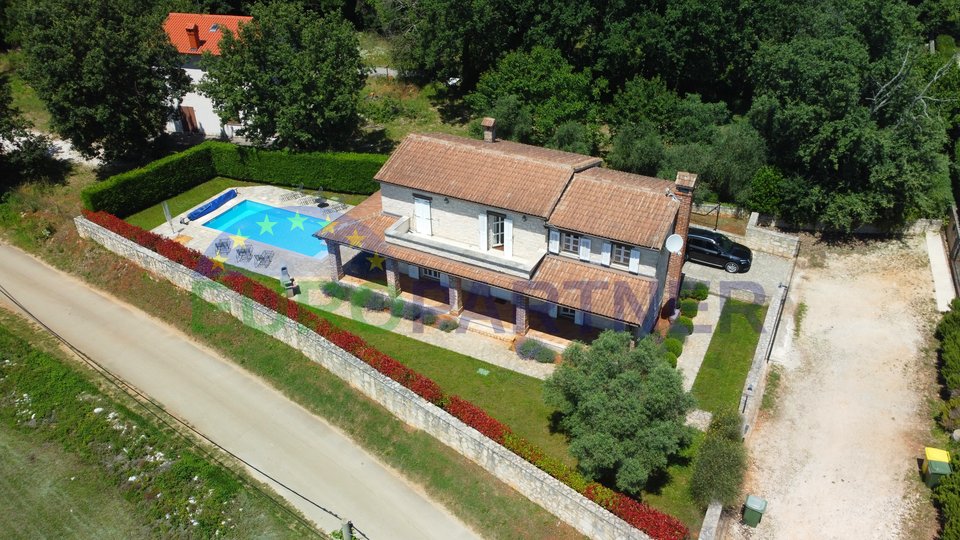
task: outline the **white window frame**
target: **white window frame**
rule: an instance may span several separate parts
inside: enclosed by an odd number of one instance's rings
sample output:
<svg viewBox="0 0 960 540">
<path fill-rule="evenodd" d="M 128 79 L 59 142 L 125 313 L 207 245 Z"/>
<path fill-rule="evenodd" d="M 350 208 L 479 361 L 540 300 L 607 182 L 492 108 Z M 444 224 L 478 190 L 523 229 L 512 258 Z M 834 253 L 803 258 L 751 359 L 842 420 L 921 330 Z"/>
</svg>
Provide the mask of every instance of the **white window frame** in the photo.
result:
<svg viewBox="0 0 960 540">
<path fill-rule="evenodd" d="M 611 263 L 615 265 L 626 267 L 629 266 L 630 260 L 630 255 L 632 247 L 628 245 L 619 243 L 612 243 L 611 256 Z"/>
<path fill-rule="evenodd" d="M 579 255 L 580 250 L 581 236 L 573 233 L 561 232 L 560 239 L 560 251 L 566 253 L 570 253 Z"/>
<path fill-rule="evenodd" d="M 566 306 L 558 306 L 557 311 L 556 318 L 567 319 L 572 320 L 576 320 L 577 310 Z"/>
<path fill-rule="evenodd" d="M 506 223 L 507 217 L 503 214 L 495 212 L 487 212 L 488 218 L 487 217 L 489 239 L 488 243 L 489 249 L 504 250 L 506 243 Z"/>
<path fill-rule="evenodd" d="M 423 279 L 429 279 L 437 281 L 440 281 L 441 277 L 440 271 L 434 269 L 423 267 L 421 270 L 421 274 Z"/>
</svg>

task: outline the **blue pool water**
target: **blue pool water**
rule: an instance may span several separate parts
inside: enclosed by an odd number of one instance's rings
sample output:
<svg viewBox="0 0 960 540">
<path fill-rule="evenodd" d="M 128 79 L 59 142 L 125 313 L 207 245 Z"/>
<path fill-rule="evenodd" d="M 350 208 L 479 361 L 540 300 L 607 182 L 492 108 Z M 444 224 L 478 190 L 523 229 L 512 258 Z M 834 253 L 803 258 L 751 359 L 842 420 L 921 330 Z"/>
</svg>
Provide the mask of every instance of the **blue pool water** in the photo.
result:
<svg viewBox="0 0 960 540">
<path fill-rule="evenodd" d="M 244 237 L 280 248 L 313 257 L 326 254 L 326 244 L 311 235 L 330 222 L 249 200 L 245 200 L 204 224 L 204 226 L 230 234 Z"/>
</svg>

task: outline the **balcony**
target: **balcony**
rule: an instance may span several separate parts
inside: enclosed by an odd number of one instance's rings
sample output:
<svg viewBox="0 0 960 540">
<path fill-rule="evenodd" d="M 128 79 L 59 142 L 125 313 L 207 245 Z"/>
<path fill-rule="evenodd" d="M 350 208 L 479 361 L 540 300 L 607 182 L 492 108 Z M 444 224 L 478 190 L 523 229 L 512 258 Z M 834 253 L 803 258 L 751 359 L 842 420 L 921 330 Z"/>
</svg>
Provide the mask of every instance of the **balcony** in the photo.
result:
<svg viewBox="0 0 960 540">
<path fill-rule="evenodd" d="M 546 246 L 527 257 L 518 257 L 516 253 L 509 259 L 498 250 L 480 251 L 467 244 L 444 238 L 419 234 L 410 230 L 410 218 L 406 216 L 400 218 L 384 232 L 386 242 L 400 246 L 440 256 L 463 263 L 513 276 L 530 279 L 534 269 L 546 253 Z"/>
</svg>

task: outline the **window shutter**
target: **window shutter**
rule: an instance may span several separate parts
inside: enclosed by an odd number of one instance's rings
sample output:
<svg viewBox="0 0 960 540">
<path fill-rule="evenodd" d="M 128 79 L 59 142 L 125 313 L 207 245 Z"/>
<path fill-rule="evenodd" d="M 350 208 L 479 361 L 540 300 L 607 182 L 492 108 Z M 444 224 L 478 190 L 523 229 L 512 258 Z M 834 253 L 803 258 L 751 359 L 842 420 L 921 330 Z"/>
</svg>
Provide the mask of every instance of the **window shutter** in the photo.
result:
<svg viewBox="0 0 960 540">
<path fill-rule="evenodd" d="M 579 252 L 579 256 L 580 260 L 585 261 L 590 261 L 591 244 L 591 240 L 585 237 L 581 237 L 580 241 Z"/>
<path fill-rule="evenodd" d="M 439 281 L 442 287 L 449 287 L 449 275 L 445 273 L 440 273 Z"/>
<path fill-rule="evenodd" d="M 583 325 L 584 323 L 584 315 L 582 311 L 578 310 L 576 310 L 574 314 L 574 320 L 575 324 L 579 325 Z"/>
<path fill-rule="evenodd" d="M 559 253 L 560 245 L 560 232 L 556 230 L 549 230 L 549 252 L 554 254 Z"/>
<path fill-rule="evenodd" d="M 481 211 L 478 216 L 479 232 L 479 246 L 481 251 L 485 251 L 488 250 L 488 235 L 487 214 L 485 211 Z"/>
<path fill-rule="evenodd" d="M 604 241 L 602 245 L 602 255 L 601 264 L 605 266 L 610 266 L 611 262 L 611 255 L 612 245 L 610 242 Z"/>
<path fill-rule="evenodd" d="M 503 245 L 505 257 L 512 258 L 513 242 L 513 221 L 511 217 L 505 217 L 504 220 L 504 245 Z"/>
<path fill-rule="evenodd" d="M 640 252 L 640 248 L 632 248 L 630 252 L 629 267 L 629 271 L 633 273 L 639 273 Z"/>
<path fill-rule="evenodd" d="M 408 265 L 408 273 L 409 277 L 415 279 L 419 279 L 419 267 L 416 266 L 411 264 L 412 265 Z"/>
<path fill-rule="evenodd" d="M 552 318 L 557 318 L 558 312 L 558 306 L 555 304 L 550 304 L 549 307 L 549 316 Z"/>
</svg>

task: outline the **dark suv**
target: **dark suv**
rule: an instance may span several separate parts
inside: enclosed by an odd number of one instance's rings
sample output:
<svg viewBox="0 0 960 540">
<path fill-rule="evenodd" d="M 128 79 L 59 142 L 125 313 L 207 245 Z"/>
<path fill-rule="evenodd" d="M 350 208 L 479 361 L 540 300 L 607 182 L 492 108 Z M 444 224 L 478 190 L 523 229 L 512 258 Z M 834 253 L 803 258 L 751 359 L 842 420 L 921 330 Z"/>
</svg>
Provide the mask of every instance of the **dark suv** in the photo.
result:
<svg viewBox="0 0 960 540">
<path fill-rule="evenodd" d="M 731 241 L 727 236 L 714 231 L 690 227 L 688 233 L 687 240 L 686 259 L 692 261 L 704 264 L 723 267 L 729 273 L 748 272 L 752 263 L 752 251 L 744 245 Z"/>
</svg>

